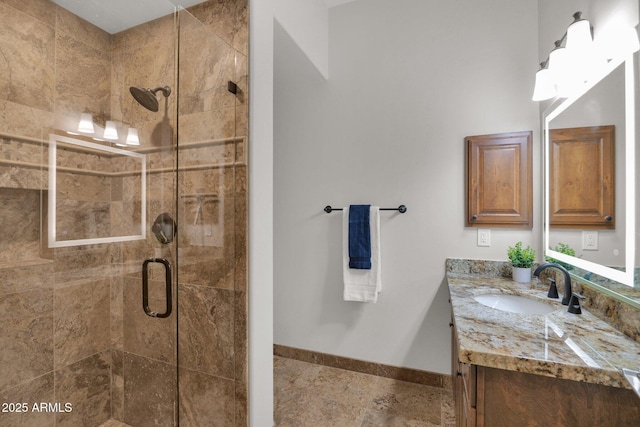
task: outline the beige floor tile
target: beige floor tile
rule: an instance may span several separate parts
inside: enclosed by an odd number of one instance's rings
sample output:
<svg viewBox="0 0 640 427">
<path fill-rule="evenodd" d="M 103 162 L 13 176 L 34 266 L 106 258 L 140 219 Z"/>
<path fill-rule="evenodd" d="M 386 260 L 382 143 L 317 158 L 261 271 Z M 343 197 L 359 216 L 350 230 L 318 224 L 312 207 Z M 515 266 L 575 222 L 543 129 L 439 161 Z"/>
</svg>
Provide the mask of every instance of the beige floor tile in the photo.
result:
<svg viewBox="0 0 640 427">
<path fill-rule="evenodd" d="M 351 427 L 397 426 L 420 427 L 451 426 L 455 424 L 452 393 L 448 390 L 395 380 L 333 368 L 275 356 L 274 361 L 274 378 L 275 400 L 274 417 L 276 426 L 283 427 L 291 426 L 300 427 Z"/>
</svg>

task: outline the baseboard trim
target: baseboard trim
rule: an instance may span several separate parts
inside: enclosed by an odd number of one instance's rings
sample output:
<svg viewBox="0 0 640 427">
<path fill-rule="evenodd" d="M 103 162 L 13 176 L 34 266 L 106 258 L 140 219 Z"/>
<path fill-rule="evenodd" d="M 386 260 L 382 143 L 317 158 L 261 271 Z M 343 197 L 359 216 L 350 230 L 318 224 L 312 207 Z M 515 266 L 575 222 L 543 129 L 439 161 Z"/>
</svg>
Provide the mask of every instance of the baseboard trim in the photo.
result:
<svg viewBox="0 0 640 427">
<path fill-rule="evenodd" d="M 330 367 L 336 368 L 393 379 L 425 385 L 439 388 L 452 389 L 452 381 L 450 375 L 436 373 L 409 368 L 398 367 L 355 359 L 312 351 L 297 348 L 274 344 L 273 349 L 274 355 L 277 356 Z"/>
</svg>

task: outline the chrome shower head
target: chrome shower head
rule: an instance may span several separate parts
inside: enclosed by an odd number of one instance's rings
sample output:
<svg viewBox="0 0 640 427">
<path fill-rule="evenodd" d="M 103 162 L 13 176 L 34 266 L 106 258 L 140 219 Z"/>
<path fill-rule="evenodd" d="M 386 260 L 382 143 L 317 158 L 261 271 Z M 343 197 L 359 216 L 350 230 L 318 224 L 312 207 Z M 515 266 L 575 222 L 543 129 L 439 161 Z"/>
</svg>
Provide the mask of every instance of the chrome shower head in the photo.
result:
<svg viewBox="0 0 640 427">
<path fill-rule="evenodd" d="M 169 96 L 171 92 L 169 85 L 164 87 L 158 87 L 154 89 L 143 88 L 139 87 L 130 87 L 130 92 L 137 102 L 150 111 L 157 112 L 159 104 L 156 95 L 157 91 L 161 91 L 165 98 Z"/>
</svg>

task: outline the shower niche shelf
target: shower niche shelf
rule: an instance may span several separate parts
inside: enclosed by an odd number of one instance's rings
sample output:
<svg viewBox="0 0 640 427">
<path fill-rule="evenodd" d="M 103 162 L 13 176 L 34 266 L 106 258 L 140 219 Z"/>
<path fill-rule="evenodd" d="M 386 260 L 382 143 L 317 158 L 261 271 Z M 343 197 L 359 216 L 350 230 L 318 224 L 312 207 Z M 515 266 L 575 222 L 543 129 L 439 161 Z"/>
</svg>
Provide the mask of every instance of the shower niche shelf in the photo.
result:
<svg viewBox="0 0 640 427">
<path fill-rule="evenodd" d="M 48 168 L 48 211 L 47 241 L 50 248 L 130 241 L 144 239 L 146 235 L 146 154 L 93 143 L 60 135 L 51 134 L 49 139 Z"/>
<path fill-rule="evenodd" d="M 46 231 L 47 225 L 46 214 L 47 190 L 0 187 L 0 224 L 2 224 L 2 239 L 0 239 L 0 269 L 19 267 L 33 266 L 51 262 L 52 252 L 46 243 Z"/>
</svg>

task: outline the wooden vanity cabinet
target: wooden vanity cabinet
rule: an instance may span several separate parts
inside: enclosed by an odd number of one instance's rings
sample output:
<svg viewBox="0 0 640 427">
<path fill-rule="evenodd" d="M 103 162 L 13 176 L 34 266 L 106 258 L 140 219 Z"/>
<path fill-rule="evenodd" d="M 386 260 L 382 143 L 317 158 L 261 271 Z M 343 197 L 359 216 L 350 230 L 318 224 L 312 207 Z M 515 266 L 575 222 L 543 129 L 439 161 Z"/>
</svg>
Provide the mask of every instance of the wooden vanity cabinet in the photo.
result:
<svg viewBox="0 0 640 427">
<path fill-rule="evenodd" d="M 631 390 L 606 386 L 480 366 L 460 362 L 458 340 L 455 325 L 452 320 L 452 368 L 456 422 L 456 427 L 504 427 L 523 426 L 556 427 L 620 427 L 640 425 L 640 398 Z"/>
<path fill-rule="evenodd" d="M 469 427 L 476 426 L 476 366 L 460 362 L 459 358 L 457 336 L 455 327 L 452 320 L 452 366 L 453 386 L 455 405 L 456 425 L 459 427 Z"/>
</svg>

